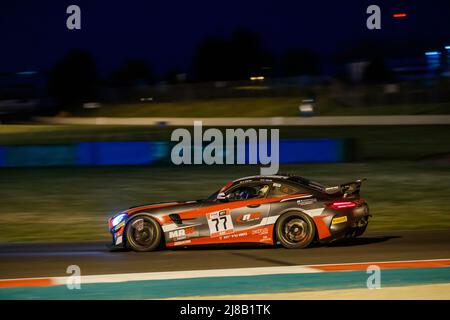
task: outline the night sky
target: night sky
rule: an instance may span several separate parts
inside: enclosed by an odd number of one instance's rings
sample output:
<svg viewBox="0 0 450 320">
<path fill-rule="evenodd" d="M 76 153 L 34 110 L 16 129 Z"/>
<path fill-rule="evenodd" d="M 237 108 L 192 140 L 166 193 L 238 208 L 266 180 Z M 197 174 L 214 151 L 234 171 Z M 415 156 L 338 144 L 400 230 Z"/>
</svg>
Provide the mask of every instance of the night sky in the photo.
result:
<svg viewBox="0 0 450 320">
<path fill-rule="evenodd" d="M 450 45 L 450 1 L 414 1 L 406 0 L 364 1 L 337 0 L 331 1 L 313 1 L 213 0 L 206 1 L 200 0 L 94 1 L 52 1 L 48 0 L 20 1 L 3 1 L 0 5 L 0 71 L 47 70 L 70 49 L 79 48 L 89 51 L 95 59 L 100 72 L 108 73 L 130 58 L 146 60 L 158 74 L 175 69 L 188 73 L 193 53 L 200 40 L 212 35 L 228 36 L 238 28 L 245 27 L 260 34 L 264 46 L 275 54 L 280 54 L 285 48 L 298 47 L 313 49 L 325 58 L 330 58 L 364 40 L 373 39 L 384 42 L 386 46 L 398 46 L 416 51 L 441 49 L 441 45 Z M 366 28 L 366 7 L 371 4 L 380 5 L 382 12 L 382 30 L 371 31 Z M 70 31 L 66 28 L 66 7 L 71 4 L 78 4 L 81 8 L 82 30 Z M 394 20 L 391 15 L 396 12 L 408 12 L 408 18 Z"/>
</svg>

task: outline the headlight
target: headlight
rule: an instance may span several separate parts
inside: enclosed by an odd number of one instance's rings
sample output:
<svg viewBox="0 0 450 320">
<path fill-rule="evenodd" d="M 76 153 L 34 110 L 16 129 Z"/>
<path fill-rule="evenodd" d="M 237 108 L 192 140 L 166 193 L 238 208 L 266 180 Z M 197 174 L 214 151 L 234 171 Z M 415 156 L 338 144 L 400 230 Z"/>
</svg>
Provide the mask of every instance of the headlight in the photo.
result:
<svg viewBox="0 0 450 320">
<path fill-rule="evenodd" d="M 124 220 L 127 215 L 128 214 L 121 214 L 117 215 L 117 216 L 113 218 L 112 223 L 112 227 L 115 227 L 116 226 Z"/>
</svg>

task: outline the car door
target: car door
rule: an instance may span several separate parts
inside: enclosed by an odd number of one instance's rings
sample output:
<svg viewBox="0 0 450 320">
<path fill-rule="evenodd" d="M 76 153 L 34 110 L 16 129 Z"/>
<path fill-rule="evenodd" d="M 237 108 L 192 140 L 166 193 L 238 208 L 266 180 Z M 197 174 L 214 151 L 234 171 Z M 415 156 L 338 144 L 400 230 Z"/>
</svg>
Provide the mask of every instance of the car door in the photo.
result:
<svg viewBox="0 0 450 320">
<path fill-rule="evenodd" d="M 183 222 L 195 225 L 195 234 L 186 245 L 203 244 L 229 243 L 236 242 L 248 242 L 252 233 L 246 231 L 264 224 L 268 215 L 270 208 L 270 203 L 268 203 L 267 195 L 270 188 L 270 184 L 264 183 L 259 184 L 254 182 L 252 183 L 243 183 L 233 187 L 226 191 L 224 195 L 229 196 L 231 192 L 237 192 L 247 186 L 254 187 L 258 190 L 266 186 L 267 192 L 264 194 L 256 194 L 249 198 L 242 198 L 230 197 L 224 200 L 216 200 L 206 201 L 202 207 L 192 210 L 180 213 L 180 217 Z"/>
<path fill-rule="evenodd" d="M 267 195 L 271 189 L 271 184 L 266 182 L 251 182 L 241 184 L 227 191 L 226 195 L 233 193 L 237 194 L 240 190 L 244 190 L 247 188 L 252 188 L 260 191 L 266 189 L 265 193 L 251 195 L 246 198 L 237 198 L 233 199 L 233 197 L 229 198 L 229 213 L 233 227 L 233 233 L 238 235 L 244 239 L 247 235 L 245 231 L 256 228 L 261 225 L 263 225 L 269 213 L 271 204 L 267 201 Z"/>
</svg>

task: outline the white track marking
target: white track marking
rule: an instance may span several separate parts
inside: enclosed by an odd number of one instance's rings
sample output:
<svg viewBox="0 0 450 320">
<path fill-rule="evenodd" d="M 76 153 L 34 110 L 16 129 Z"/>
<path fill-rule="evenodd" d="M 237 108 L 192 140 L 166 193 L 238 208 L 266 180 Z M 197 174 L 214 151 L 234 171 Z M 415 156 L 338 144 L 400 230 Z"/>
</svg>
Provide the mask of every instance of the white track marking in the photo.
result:
<svg viewBox="0 0 450 320">
<path fill-rule="evenodd" d="M 319 267 L 330 266 L 343 266 L 347 265 L 370 264 L 372 265 L 390 263 L 424 262 L 445 261 L 449 261 L 450 259 L 427 259 L 425 260 L 413 260 L 366 262 L 350 263 L 305 265 L 291 266 L 264 267 L 248 268 L 217 269 L 159 272 L 137 273 L 93 275 L 82 276 L 81 284 L 96 283 L 113 283 L 134 281 L 163 280 L 178 279 L 201 278 L 228 277 L 249 276 L 267 275 L 288 274 L 302 274 L 328 272 L 344 272 L 342 271 L 323 271 Z M 0 283 L 3 281 L 13 281 L 30 280 L 47 279 L 51 280 L 52 285 L 65 285 L 68 277 L 50 277 L 48 278 L 31 278 L 9 279 L 1 279 Z"/>
<path fill-rule="evenodd" d="M 165 280 L 199 278 L 229 277 L 246 276 L 270 275 L 279 274 L 293 274 L 316 273 L 324 272 L 318 269 L 300 266 L 284 266 L 282 267 L 269 267 L 247 268 L 223 269 L 201 270 L 181 271 L 161 272 L 139 273 L 118 274 L 82 276 L 81 282 L 82 284 L 95 283 L 110 283 L 134 281 Z M 53 278 L 57 284 L 65 284 L 68 277 Z"/>
</svg>

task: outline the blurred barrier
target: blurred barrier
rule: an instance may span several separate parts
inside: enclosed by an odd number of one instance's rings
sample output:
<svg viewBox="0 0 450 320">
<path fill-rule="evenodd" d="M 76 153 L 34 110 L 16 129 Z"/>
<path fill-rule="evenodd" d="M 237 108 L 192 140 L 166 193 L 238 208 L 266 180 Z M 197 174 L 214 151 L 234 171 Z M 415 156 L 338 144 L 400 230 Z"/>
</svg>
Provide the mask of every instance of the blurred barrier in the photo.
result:
<svg viewBox="0 0 450 320">
<path fill-rule="evenodd" d="M 62 117 L 37 117 L 33 119 L 39 122 L 49 124 L 84 125 L 135 125 L 158 126 L 186 126 L 191 127 L 194 121 L 202 121 L 203 126 L 230 126 L 231 123 L 234 126 L 361 126 L 384 125 L 450 125 L 450 115 L 383 115 L 377 116 L 373 115 L 371 116 L 329 116 L 295 117 L 212 117 L 208 118 L 168 117 L 164 118 L 160 117 Z"/>
<path fill-rule="evenodd" d="M 354 147 L 352 139 L 314 138 L 316 139 L 286 139 L 280 140 L 279 147 L 279 163 L 283 164 L 292 163 L 316 163 L 341 162 L 353 160 L 353 152 Z M 250 164 L 249 150 L 250 148 L 248 142 L 245 146 L 245 163 Z M 258 163 L 262 163 L 260 157 L 258 145 L 256 145 L 254 150 L 257 154 L 256 158 Z M 271 146 L 270 143 L 267 147 L 268 154 L 271 155 Z M 235 153 L 235 161 L 236 159 L 236 151 Z"/>
<path fill-rule="evenodd" d="M 62 145 L 40 145 L 0 146 L 0 167 L 25 167 L 48 166 L 76 166 L 133 165 L 171 164 L 171 150 L 175 143 L 167 141 L 141 141 L 137 142 L 126 141 L 122 142 L 84 142 Z M 352 160 L 353 146 L 350 139 L 287 139 L 280 140 L 279 163 L 338 162 Z M 245 163 L 249 163 L 248 151 L 250 147 L 246 143 L 245 150 Z M 222 157 L 227 155 L 225 149 Z M 238 151 L 235 150 L 235 160 Z"/>
<path fill-rule="evenodd" d="M 0 167 L 1 167 L 5 166 L 6 162 L 6 148 L 2 146 L 0 146 Z"/>
<path fill-rule="evenodd" d="M 23 145 L 25 146 L 6 146 L 6 166 L 11 167 L 22 167 L 45 166 L 68 166 L 76 164 L 75 157 L 75 148 L 71 145 L 37 145 L 29 146 Z"/>
<path fill-rule="evenodd" d="M 284 140 L 280 141 L 280 163 L 291 163 L 314 162 L 341 162 L 348 159 L 346 150 L 345 149 L 346 145 L 343 139 L 294 139 L 290 140 Z"/>
<path fill-rule="evenodd" d="M 153 155 L 151 151 L 151 142 L 84 142 L 76 145 L 77 159 L 77 164 L 82 165 L 144 165 L 153 163 L 154 161 Z"/>
<path fill-rule="evenodd" d="M 168 146 L 166 142 L 149 141 L 147 142 L 84 142 L 76 144 L 77 164 L 80 165 L 148 165 L 163 159 L 168 155 Z"/>
</svg>

